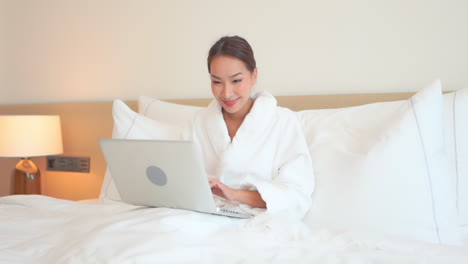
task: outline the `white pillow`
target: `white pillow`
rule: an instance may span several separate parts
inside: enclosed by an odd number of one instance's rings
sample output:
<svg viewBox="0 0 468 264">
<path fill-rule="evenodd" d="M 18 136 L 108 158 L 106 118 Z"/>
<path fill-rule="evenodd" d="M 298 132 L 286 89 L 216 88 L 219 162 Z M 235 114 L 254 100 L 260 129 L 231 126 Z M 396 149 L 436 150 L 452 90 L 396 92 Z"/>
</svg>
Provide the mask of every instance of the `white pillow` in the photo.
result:
<svg viewBox="0 0 468 264">
<path fill-rule="evenodd" d="M 455 184 L 454 192 L 457 194 L 457 206 L 460 225 L 467 229 L 468 225 L 468 88 L 466 88 L 450 93 L 444 95 L 445 117 L 445 137 L 448 148 L 448 152 L 450 159 L 450 166 Z"/>
<path fill-rule="evenodd" d="M 140 96 L 138 100 L 138 112 L 143 115 L 155 120 L 169 124 L 179 126 L 183 126 L 191 120 L 192 120 L 197 111 L 204 107 L 191 106 L 171 103 L 166 102 L 146 96 Z"/>
<path fill-rule="evenodd" d="M 447 175 L 448 168 L 443 137 L 442 121 L 443 105 L 440 81 L 436 81 L 407 100 L 381 103 L 338 109 L 300 111 L 298 114 L 304 127 L 305 134 L 313 160 L 316 183 L 312 207 L 303 221 L 313 228 L 325 227 L 337 229 L 358 230 L 382 233 L 437 243 L 460 244 L 460 238 L 456 223 L 456 212 L 453 188 Z"/>
<path fill-rule="evenodd" d="M 115 100 L 113 104 L 113 113 L 114 125 L 112 138 L 119 139 L 152 139 L 173 140 L 180 139 L 181 135 L 181 128 L 151 119 L 135 112 L 131 109 L 121 100 Z M 102 184 L 100 197 L 115 200 L 121 200 L 120 195 L 116 187 L 111 174 L 107 168 L 104 178 L 103 184 Z"/>
</svg>

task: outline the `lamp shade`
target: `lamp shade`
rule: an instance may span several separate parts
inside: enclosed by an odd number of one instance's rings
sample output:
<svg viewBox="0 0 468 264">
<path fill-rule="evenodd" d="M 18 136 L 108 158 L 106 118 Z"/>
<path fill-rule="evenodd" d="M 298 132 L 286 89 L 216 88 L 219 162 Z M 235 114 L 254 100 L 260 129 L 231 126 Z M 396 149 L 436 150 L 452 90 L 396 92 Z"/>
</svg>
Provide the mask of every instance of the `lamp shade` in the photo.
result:
<svg viewBox="0 0 468 264">
<path fill-rule="evenodd" d="M 60 116 L 56 115 L 0 115 L 0 157 L 29 157 L 63 154 L 62 138 Z"/>
</svg>

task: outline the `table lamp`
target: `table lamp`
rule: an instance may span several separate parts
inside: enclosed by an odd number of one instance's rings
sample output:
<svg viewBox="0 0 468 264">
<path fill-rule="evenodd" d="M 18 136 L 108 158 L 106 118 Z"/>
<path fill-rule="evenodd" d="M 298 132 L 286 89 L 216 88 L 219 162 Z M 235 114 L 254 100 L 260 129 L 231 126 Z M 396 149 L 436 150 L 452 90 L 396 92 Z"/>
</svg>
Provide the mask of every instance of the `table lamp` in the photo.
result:
<svg viewBox="0 0 468 264">
<path fill-rule="evenodd" d="M 44 156 L 62 154 L 63 152 L 60 116 L 56 115 L 0 115 L 0 157 L 20 157 L 21 159 L 16 166 L 14 188 L 14 194 L 41 194 L 40 171 L 32 161 L 30 157 Z"/>
</svg>

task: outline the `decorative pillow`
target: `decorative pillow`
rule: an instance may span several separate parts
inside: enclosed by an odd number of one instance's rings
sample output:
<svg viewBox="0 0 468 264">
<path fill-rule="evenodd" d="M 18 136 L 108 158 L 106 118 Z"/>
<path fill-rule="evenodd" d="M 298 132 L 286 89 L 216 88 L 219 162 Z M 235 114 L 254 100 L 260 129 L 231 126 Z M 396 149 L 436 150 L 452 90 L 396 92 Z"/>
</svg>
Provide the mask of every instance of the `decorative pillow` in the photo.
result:
<svg viewBox="0 0 468 264">
<path fill-rule="evenodd" d="M 445 121 L 445 136 L 448 149 L 448 153 L 450 161 L 450 167 L 455 185 L 455 191 L 457 199 L 456 205 L 458 210 L 458 214 L 460 225 L 467 229 L 468 227 L 468 136 L 468 88 L 466 88 L 450 93 L 444 95 Z"/>
<path fill-rule="evenodd" d="M 312 228 L 325 227 L 337 229 L 360 230 L 394 235 L 437 243 L 460 244 L 460 239 L 456 221 L 455 198 L 453 188 L 447 175 L 448 167 L 443 136 L 442 122 L 443 104 L 440 81 L 436 81 L 407 100 L 381 103 L 338 109 L 300 111 L 298 114 L 304 127 L 305 134 L 313 160 L 316 183 L 312 207 L 303 220 Z"/>
<path fill-rule="evenodd" d="M 182 126 L 192 120 L 197 111 L 203 108 L 203 107 L 190 106 L 165 102 L 163 101 L 146 96 L 140 96 L 138 102 L 138 112 L 143 115 L 155 120 L 169 124 L 178 126 Z"/>
<path fill-rule="evenodd" d="M 113 110 L 114 126 L 112 138 L 119 139 L 152 139 L 173 140 L 180 139 L 181 135 L 181 128 L 172 125 L 157 121 L 136 113 L 131 109 L 121 100 L 115 100 L 113 104 Z M 103 184 L 102 184 L 100 197 L 115 200 L 120 200 L 120 195 L 116 187 L 109 170 L 107 168 L 104 178 Z"/>
</svg>

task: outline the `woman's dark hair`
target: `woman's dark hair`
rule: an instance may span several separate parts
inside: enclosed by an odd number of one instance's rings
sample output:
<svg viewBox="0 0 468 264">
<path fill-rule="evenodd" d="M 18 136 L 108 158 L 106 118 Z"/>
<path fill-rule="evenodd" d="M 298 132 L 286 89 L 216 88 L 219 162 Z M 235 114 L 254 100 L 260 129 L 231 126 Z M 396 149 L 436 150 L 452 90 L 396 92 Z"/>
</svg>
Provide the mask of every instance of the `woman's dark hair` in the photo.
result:
<svg viewBox="0 0 468 264">
<path fill-rule="evenodd" d="M 244 62 L 245 66 L 250 72 L 254 71 L 256 67 L 256 63 L 253 51 L 250 45 L 244 38 L 237 36 L 225 36 L 220 39 L 210 48 L 207 60 L 208 70 L 211 74 L 211 69 L 210 65 L 212 60 L 218 56 L 229 56 L 234 57 Z"/>
</svg>

